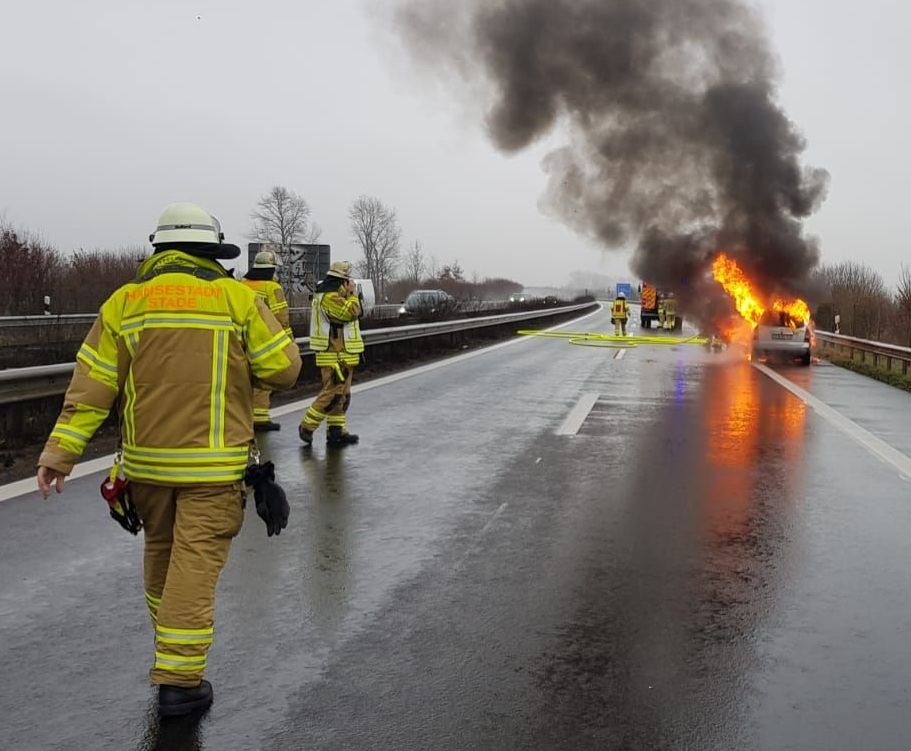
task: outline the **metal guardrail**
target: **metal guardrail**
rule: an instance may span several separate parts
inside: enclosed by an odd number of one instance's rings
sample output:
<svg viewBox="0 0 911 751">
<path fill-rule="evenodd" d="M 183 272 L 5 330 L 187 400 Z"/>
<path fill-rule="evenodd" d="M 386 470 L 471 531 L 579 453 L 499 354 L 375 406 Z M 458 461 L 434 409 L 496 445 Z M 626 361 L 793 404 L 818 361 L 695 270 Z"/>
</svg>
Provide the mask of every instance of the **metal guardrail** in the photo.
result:
<svg viewBox="0 0 911 751">
<path fill-rule="evenodd" d="M 53 325 L 77 325 L 81 324 L 92 325 L 98 313 L 81 313 L 79 314 L 41 315 L 7 316 L 0 317 L 0 328 L 35 327 Z"/>
<path fill-rule="evenodd" d="M 432 336 L 438 336 L 499 325 L 529 321 L 582 310 L 590 307 L 592 302 L 540 310 L 404 326 L 366 330 L 362 332 L 366 347 Z M 0 370 L 0 405 L 61 394 L 65 392 L 75 366 L 74 362 L 59 364 Z M 309 347 L 309 337 L 299 337 L 295 339 L 304 355 L 311 354 Z"/>
<path fill-rule="evenodd" d="M 885 370 L 895 372 L 899 372 L 895 367 L 897 363 L 902 374 L 907 376 L 911 365 L 911 348 L 904 347 L 847 336 L 830 332 L 817 330 L 815 334 L 818 348 L 822 350 L 833 350 L 840 354 L 846 354 L 853 360 L 868 362 L 868 357 L 874 367 L 880 367 L 880 359 L 884 360 Z"/>
<path fill-rule="evenodd" d="M 0 316 L 0 329 L 72 325 L 92 325 L 98 313 L 78 313 L 76 314 L 40 315 Z M 462 312 L 480 312 L 506 309 L 511 305 L 506 302 L 482 301 L 469 301 L 460 304 Z M 378 304 L 373 307 L 368 318 L 375 320 L 389 320 L 398 318 L 401 305 L 395 304 Z M 310 306 L 288 308 L 292 318 L 298 322 L 309 320 Z"/>
</svg>

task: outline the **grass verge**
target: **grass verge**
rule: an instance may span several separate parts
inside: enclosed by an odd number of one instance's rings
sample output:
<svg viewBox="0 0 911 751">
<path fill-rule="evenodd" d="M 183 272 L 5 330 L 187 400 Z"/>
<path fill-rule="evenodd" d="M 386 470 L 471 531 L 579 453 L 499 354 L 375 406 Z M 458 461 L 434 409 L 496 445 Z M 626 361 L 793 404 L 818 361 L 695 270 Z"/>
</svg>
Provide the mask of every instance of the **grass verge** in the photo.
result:
<svg viewBox="0 0 911 751">
<path fill-rule="evenodd" d="M 869 363 L 857 361 L 847 357 L 842 357 L 827 353 L 819 355 L 836 366 L 845 368 L 906 391 L 911 392 L 911 377 L 894 371 L 889 371 Z"/>
</svg>

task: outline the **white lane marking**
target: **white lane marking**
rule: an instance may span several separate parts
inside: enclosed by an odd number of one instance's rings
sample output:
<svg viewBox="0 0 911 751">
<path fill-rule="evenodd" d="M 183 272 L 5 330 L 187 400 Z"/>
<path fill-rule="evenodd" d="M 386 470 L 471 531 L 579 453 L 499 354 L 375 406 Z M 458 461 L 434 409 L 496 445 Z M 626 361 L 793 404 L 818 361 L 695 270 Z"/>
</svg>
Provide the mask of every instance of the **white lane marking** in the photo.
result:
<svg viewBox="0 0 911 751">
<path fill-rule="evenodd" d="M 352 389 L 352 393 L 359 393 L 445 367 L 507 347 L 536 339 L 531 336 L 522 336 L 502 343 L 459 355 L 450 358 L 356 385 Z M 109 470 L 114 460 L 114 454 L 108 456 L 80 463 L 75 468 L 67 480 L 76 479 Z M 10 500 L 33 492 L 38 493 L 35 478 L 32 477 L 0 486 L 0 502 Z M 312 400 L 311 396 L 305 400 L 301 400 L 271 409 L 273 416 L 282 416 L 306 409 Z M 585 320 L 602 312 L 604 306 L 599 304 L 599 308 L 593 312 L 547 329 L 545 331 L 555 331 Z"/>
<path fill-rule="evenodd" d="M 759 363 L 752 363 L 755 368 L 802 400 L 824 419 L 865 448 L 872 454 L 884 462 L 896 468 L 904 479 L 911 479 L 911 458 L 904 454 L 808 392 L 768 367 Z"/>
<path fill-rule="evenodd" d="M 622 349 L 621 349 L 615 354 L 614 359 L 618 360 L 623 359 L 626 350 Z"/>
<path fill-rule="evenodd" d="M 583 393 L 574 407 L 566 418 L 561 426 L 557 429 L 556 435 L 576 435 L 597 401 L 599 396 L 599 393 Z"/>
</svg>

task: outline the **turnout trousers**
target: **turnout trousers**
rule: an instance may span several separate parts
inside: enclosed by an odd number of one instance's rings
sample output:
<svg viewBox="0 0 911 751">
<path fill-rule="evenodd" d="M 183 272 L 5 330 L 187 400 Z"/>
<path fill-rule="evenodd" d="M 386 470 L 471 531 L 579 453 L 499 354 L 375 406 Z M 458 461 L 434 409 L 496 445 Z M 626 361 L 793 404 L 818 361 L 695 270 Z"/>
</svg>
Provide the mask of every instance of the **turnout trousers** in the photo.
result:
<svg viewBox="0 0 911 751">
<path fill-rule="evenodd" d="M 242 483 L 187 486 L 167 486 L 130 482 L 131 497 L 143 522 L 145 539 L 144 566 L 145 597 L 155 632 L 155 662 L 150 674 L 152 684 L 193 687 L 200 683 L 206 667 L 207 654 L 214 637 L 214 600 L 218 578 L 227 560 L 230 542 L 240 532 L 244 516 Z"/>
<path fill-rule="evenodd" d="M 321 391 L 305 413 L 301 423 L 302 427 L 311 432 L 315 431 L 324 420 L 329 427 L 338 426 L 343 433 L 347 433 L 346 413 L 350 404 L 354 366 L 341 365 L 341 372 L 345 377 L 344 381 L 339 381 L 336 368 L 332 367 L 321 367 L 322 386 Z"/>
<path fill-rule="evenodd" d="M 255 423 L 267 423 L 271 421 L 270 406 L 270 401 L 271 391 L 263 389 L 254 386 L 253 393 L 253 414 Z"/>
</svg>

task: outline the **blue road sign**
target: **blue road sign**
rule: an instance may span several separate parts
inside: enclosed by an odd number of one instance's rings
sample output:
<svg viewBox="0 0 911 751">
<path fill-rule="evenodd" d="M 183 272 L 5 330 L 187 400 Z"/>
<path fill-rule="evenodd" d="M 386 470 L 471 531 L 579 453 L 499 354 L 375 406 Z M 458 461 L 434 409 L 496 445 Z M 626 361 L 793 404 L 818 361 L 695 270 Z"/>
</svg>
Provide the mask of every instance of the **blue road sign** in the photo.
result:
<svg viewBox="0 0 911 751">
<path fill-rule="evenodd" d="M 616 294 L 619 295 L 622 293 L 628 298 L 631 297 L 632 289 L 632 284 L 628 282 L 616 283 Z"/>
</svg>

